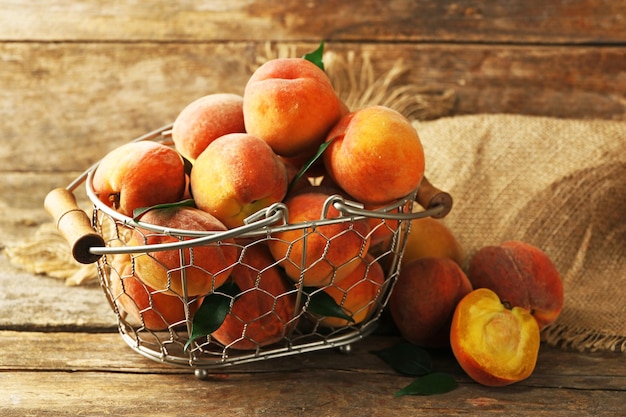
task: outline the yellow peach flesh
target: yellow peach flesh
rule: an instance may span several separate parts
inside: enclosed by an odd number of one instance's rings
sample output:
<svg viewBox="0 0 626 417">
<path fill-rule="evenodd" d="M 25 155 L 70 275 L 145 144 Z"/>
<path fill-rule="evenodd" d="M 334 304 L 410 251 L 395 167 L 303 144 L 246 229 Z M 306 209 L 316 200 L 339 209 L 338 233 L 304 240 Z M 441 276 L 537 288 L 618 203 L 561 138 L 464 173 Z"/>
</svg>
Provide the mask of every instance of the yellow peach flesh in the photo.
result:
<svg viewBox="0 0 626 417">
<path fill-rule="evenodd" d="M 535 367 L 540 341 L 538 324 L 526 309 L 515 307 L 507 309 L 493 291 L 486 289 L 479 289 L 473 291 L 460 302 L 455 313 L 451 335 L 452 346 L 456 357 L 463 368 L 472 378 L 485 385 L 504 385 L 524 379 L 531 375 Z"/>
</svg>

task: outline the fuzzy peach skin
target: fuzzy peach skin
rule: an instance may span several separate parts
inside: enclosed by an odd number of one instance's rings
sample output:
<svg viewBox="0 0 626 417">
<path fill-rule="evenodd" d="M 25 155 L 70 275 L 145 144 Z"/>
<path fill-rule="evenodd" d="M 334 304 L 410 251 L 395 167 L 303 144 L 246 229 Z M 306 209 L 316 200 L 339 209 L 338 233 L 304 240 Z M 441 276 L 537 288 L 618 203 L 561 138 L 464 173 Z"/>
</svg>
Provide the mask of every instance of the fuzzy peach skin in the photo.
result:
<svg viewBox="0 0 626 417">
<path fill-rule="evenodd" d="M 499 245 L 482 247 L 473 255 L 468 267 L 468 277 L 475 288 L 488 288 L 494 291 L 503 301 L 529 310 L 538 323 L 541 330 L 557 319 L 562 309 L 564 301 L 564 289 L 560 274 L 546 253 L 540 249 L 528 243 L 517 241 L 507 241 Z"/>
<path fill-rule="evenodd" d="M 131 142 L 114 149 L 105 155 L 99 163 L 93 176 L 92 185 L 95 193 L 102 202 L 108 206 L 127 216 L 132 217 L 135 209 L 153 206 L 159 204 L 178 202 L 184 196 L 186 181 L 183 160 L 176 150 L 160 143 L 148 141 Z"/>
<path fill-rule="evenodd" d="M 325 286 L 332 282 L 338 283 L 356 269 L 360 262 L 360 258 L 366 254 L 370 246 L 369 231 L 369 226 L 363 219 L 353 222 L 342 222 L 303 229 L 285 230 L 273 234 L 273 238 L 268 243 L 269 249 L 276 260 L 280 262 L 288 277 L 295 282 L 302 280 L 302 286 Z M 329 195 L 313 190 L 309 192 L 299 192 L 284 201 L 289 214 L 289 223 L 295 225 L 322 219 L 323 206 Z M 332 206 L 328 211 L 327 218 L 331 219 L 339 217 L 340 213 Z"/>
<path fill-rule="evenodd" d="M 395 110 L 382 106 L 372 106 L 355 111 L 344 116 L 329 133 L 326 140 L 331 142 L 323 156 L 326 169 L 331 178 L 344 190 L 355 199 L 366 204 L 385 204 L 406 196 L 418 187 L 424 175 L 425 164 L 423 147 L 417 132 L 408 119 Z"/>
<path fill-rule="evenodd" d="M 296 312 L 297 302 L 296 291 L 292 283 L 283 276 L 266 246 L 261 243 L 247 246 L 244 250 L 241 260 L 233 269 L 231 278 L 243 292 L 235 300 L 231 310 L 220 327 L 212 334 L 213 338 L 225 346 L 238 350 L 252 350 L 285 340 L 289 332 L 296 322 Z"/>
<path fill-rule="evenodd" d="M 448 258 L 454 260 L 457 264 L 462 265 L 464 258 L 464 251 L 461 245 L 452 232 L 441 220 L 430 217 L 426 217 L 411 220 L 411 226 L 402 260 L 402 266 L 418 258 L 429 257 Z"/>
<path fill-rule="evenodd" d="M 214 140 L 224 135 L 232 133 L 245 133 L 243 114 L 243 96 L 229 93 L 215 93 L 198 98 L 184 107 L 175 120 L 172 126 L 172 137 L 175 147 L 183 157 L 193 163 L 200 153 Z"/>
<path fill-rule="evenodd" d="M 282 200 L 286 195 L 289 181 L 288 172 L 284 162 L 275 154 L 266 142 L 251 134 L 229 134 L 214 140 L 198 157 L 191 171 L 191 191 L 197 207 L 215 216 L 229 228 L 234 228 L 244 224 L 244 219 L 258 211 Z"/>
<path fill-rule="evenodd" d="M 371 236 L 372 246 L 379 245 L 378 247 L 387 249 L 392 242 L 392 238 L 397 232 L 402 223 L 397 220 L 378 217 L 374 214 L 372 217 L 368 217 L 367 221 L 371 229 Z M 384 205 L 365 205 L 364 209 L 376 212 L 377 211 L 393 214 L 397 214 L 401 212 L 399 207 L 395 207 L 390 209 Z"/>
<path fill-rule="evenodd" d="M 289 157 L 313 154 L 324 140 L 327 133 L 339 119 L 345 107 L 339 99 L 326 73 L 314 64 L 303 58 L 280 58 L 268 61 L 257 69 L 250 77 L 245 87 L 243 97 L 243 110 L 246 131 L 265 140 L 278 155 Z"/>
<path fill-rule="evenodd" d="M 138 324 L 144 326 L 150 330 L 160 331 L 184 323 L 187 317 L 185 305 L 183 299 L 177 296 L 157 291 L 145 285 L 133 272 L 132 265 L 129 260 L 122 268 L 119 273 L 112 273 L 110 285 L 111 295 L 118 307 L 125 312 Z M 194 298 L 189 301 L 188 311 L 190 318 L 197 309 L 200 303 L 199 298 Z"/>
<path fill-rule="evenodd" d="M 449 347 L 450 326 L 454 311 L 459 301 L 473 289 L 469 280 L 458 264 L 448 258 L 419 258 L 402 267 L 389 300 L 389 311 L 394 322 L 403 337 L 414 344 L 426 347 Z"/>
<path fill-rule="evenodd" d="M 182 296 L 186 293 L 189 297 L 205 294 L 221 286 L 228 278 L 239 252 L 232 239 L 225 239 L 219 244 L 202 245 L 182 250 L 183 258 L 181 260 L 181 249 L 174 249 L 133 255 L 136 274 L 145 284 L 156 290 Z M 194 231 L 212 231 L 219 232 L 227 230 L 225 226 L 212 215 L 196 208 L 190 207 L 177 206 L 175 207 L 154 209 L 145 213 L 140 220 L 146 223 L 178 229 Z M 174 242 L 180 239 L 171 235 L 152 232 L 141 228 L 135 228 L 130 239 L 129 245 L 147 245 Z M 185 271 L 186 287 L 183 287 L 183 270 Z"/>
<path fill-rule="evenodd" d="M 525 308 L 518 307 L 506 308 L 496 294 L 485 287 L 471 292 L 459 302 L 453 316 L 450 333 L 452 351 L 459 364 L 472 379 L 481 384 L 488 386 L 505 386 L 528 378 L 534 371 L 540 347 L 540 332 L 536 321 Z"/>
<path fill-rule="evenodd" d="M 337 328 L 349 325 L 356 325 L 365 321 L 376 307 L 376 300 L 380 296 L 385 279 L 385 275 L 381 266 L 369 253 L 365 258 L 360 260 L 356 269 L 344 279 L 339 282 L 324 289 L 325 292 L 332 297 L 337 304 L 352 318 L 352 321 L 336 317 L 326 317 L 320 320 L 319 325 L 326 327 L 330 327 Z"/>
</svg>

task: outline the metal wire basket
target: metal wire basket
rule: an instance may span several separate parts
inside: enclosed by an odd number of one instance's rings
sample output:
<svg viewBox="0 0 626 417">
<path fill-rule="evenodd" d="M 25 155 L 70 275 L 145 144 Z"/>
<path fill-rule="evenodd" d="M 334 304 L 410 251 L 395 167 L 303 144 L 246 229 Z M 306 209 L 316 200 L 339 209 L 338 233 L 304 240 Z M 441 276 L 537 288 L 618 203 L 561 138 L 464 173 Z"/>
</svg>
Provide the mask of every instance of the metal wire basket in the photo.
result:
<svg viewBox="0 0 626 417">
<path fill-rule="evenodd" d="M 223 232 L 182 230 L 148 224 L 120 214 L 102 203 L 95 194 L 91 184 L 92 175 L 97 167 L 97 163 L 64 188 L 52 190 L 46 199 L 45 206 L 57 222 L 57 226 L 70 244 L 74 258 L 83 263 L 96 262 L 101 285 L 115 315 L 122 338 L 133 350 L 155 361 L 193 369 L 197 377 L 202 378 L 212 369 L 331 348 L 349 349 L 350 344 L 371 334 L 376 328 L 400 270 L 400 264 L 412 219 L 429 216 L 443 217 L 451 210 L 452 200 L 448 194 L 434 187 L 425 179 L 416 191 L 388 206 L 373 210 L 366 210 L 359 204 L 337 195 L 329 197 L 319 220 L 295 224 L 289 223 L 289 213 L 283 203 L 275 204 L 252 215 L 243 226 Z M 283 291 L 276 294 L 262 285 L 262 276 L 271 270 L 283 276 L 285 259 L 275 259 L 262 267 L 252 267 L 243 255 L 269 243 L 283 230 L 299 231 L 299 244 L 306 248 L 307 240 L 323 235 L 324 226 L 341 223 L 354 232 L 351 225 L 365 221 L 371 226 L 368 233 L 360 236 L 363 250 L 351 262 L 363 262 L 362 273 L 349 288 L 343 288 L 332 279 L 326 286 L 306 287 L 301 280 L 287 280 Z M 194 251 L 199 252 L 199 248 L 233 246 L 239 255 L 230 269 L 245 268 L 253 275 L 252 284 L 234 294 L 217 285 L 204 294 L 189 296 L 186 290 L 188 269 L 193 267 Z M 154 290 L 142 283 L 135 272 L 136 258 L 157 251 L 178 251 L 181 262 L 176 271 L 167 270 L 168 277 L 181 281 L 182 290 L 174 294 L 170 291 Z M 209 297 L 221 297 L 222 316 L 231 320 L 227 326 L 239 333 L 225 341 L 214 332 L 197 334 L 194 319 L 197 312 Z M 156 245 L 129 245 L 128 234 L 138 230 L 146 233 L 163 234 L 177 239 L 173 242 Z M 247 317 L 235 308 L 247 297 L 265 298 L 266 311 L 260 309 L 257 317 Z M 373 287 L 372 296 L 356 307 L 347 301 L 350 290 L 358 285 Z M 93 209 L 90 217 L 77 206 L 73 191 L 83 183 Z M 171 124 L 134 140 L 150 140 L 171 144 Z M 164 297 L 178 304 L 179 315 L 175 319 L 160 307 L 158 299 Z M 340 294 L 330 306 L 346 314 L 337 316 L 320 307 L 327 307 L 330 293 Z M 383 270 L 382 279 L 376 281 L 370 277 L 374 268 Z M 137 292 L 131 294 L 131 284 L 138 287 L 144 302 L 137 301 Z M 262 341 L 258 336 L 268 329 L 272 337 Z M 340 213 L 335 218 L 326 214 L 332 207 Z M 337 236 L 325 236 L 329 248 Z M 345 265 L 333 265 L 332 277 Z M 125 269 L 117 261 L 124 256 L 127 261 Z M 303 261 L 299 267 L 303 277 L 307 268 Z M 371 239 L 382 234 L 386 239 Z"/>
</svg>

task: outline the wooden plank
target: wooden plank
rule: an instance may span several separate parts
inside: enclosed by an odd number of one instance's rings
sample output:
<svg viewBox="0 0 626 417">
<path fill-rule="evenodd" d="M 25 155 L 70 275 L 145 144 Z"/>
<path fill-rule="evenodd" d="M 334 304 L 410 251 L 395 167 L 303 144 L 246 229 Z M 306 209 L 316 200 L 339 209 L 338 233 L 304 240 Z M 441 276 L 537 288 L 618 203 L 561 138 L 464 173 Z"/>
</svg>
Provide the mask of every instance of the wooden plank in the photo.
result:
<svg viewBox="0 0 626 417">
<path fill-rule="evenodd" d="M 88 371 L 99 370 L 115 372 L 154 373 L 175 373 L 190 374 L 192 370 L 182 367 L 176 367 L 145 358 L 128 347 L 117 332 L 97 333 L 77 332 L 67 333 L 16 331 L 0 331 L 0 350 L 4 353 L 0 358 L 0 369 L 8 371 L 26 370 L 61 371 Z M 581 353 L 561 350 L 543 345 L 541 349 L 536 369 L 530 378 L 515 385 L 531 387 L 561 387 L 565 388 L 626 391 L 626 356 L 618 353 Z M 332 349 L 218 369 L 210 372 L 215 375 L 232 374 L 270 373 L 275 372 L 290 373 L 295 371 L 327 369 L 375 373 L 396 374 L 371 352 L 392 346 L 401 340 L 396 336 L 372 335 L 361 341 L 354 343 L 350 354 L 342 354 Z M 435 369 L 453 374 L 463 383 L 471 381 L 463 372 L 449 351 L 431 351 Z M 46 349 L 52 345 L 56 349 Z"/>
<path fill-rule="evenodd" d="M 0 172 L 0 249 L 8 245 L 17 244 L 33 236 L 41 224 L 52 222 L 52 218 L 44 209 L 43 203 L 46 195 L 52 189 L 69 185 L 81 172 L 23 172 Z M 84 191 L 84 186 L 80 186 L 74 193 L 80 206 L 88 210 L 91 206 Z M 67 154 L 66 158 L 74 157 Z"/>
<path fill-rule="evenodd" d="M 398 383 L 407 383 L 411 381 L 388 375 L 338 371 L 307 371 L 287 374 L 258 374 L 232 377 L 208 382 L 199 382 L 186 375 L 157 375 L 91 372 L 32 372 L 26 373 L 4 372 L 0 375 L 0 383 L 4 387 L 0 396 L 0 412 L 7 417 L 30 415 L 74 416 L 79 415 L 170 416 L 175 415 L 196 416 L 217 415 L 225 417 L 270 415 L 274 417 L 315 416 L 338 416 L 380 417 L 445 415 L 526 417 L 530 416 L 623 416 L 624 392 L 580 390 L 507 387 L 497 390 L 462 383 L 455 391 L 439 396 L 394 398 L 393 394 L 398 388 Z"/>
<path fill-rule="evenodd" d="M 74 286 L 70 287 L 65 285 L 63 280 L 34 274 L 21 270 L 10 264 L 4 254 L 0 254 L 0 329 L 61 331 L 85 330 L 112 331 L 115 327 L 115 316 L 107 302 L 103 291 L 96 285 Z"/>
<path fill-rule="evenodd" d="M 199 3 L 187 2 L 183 4 L 153 0 L 148 7 L 144 2 L 104 3 L 94 0 L 75 2 L 64 0 L 47 1 L 44 9 L 35 1 L 12 2 L 4 4 L 0 19 L 0 40 L 90 41 L 99 40 L 112 41 L 246 41 L 264 39 L 287 41 L 316 41 L 323 39 L 334 41 L 375 41 L 515 43 L 554 44 L 558 43 L 591 44 L 623 43 L 626 38 L 625 5 L 623 0 L 586 0 L 546 3 L 540 0 L 479 3 L 469 0 L 453 1 L 401 0 L 390 3 L 382 1 L 344 1 L 320 0 L 313 2 L 223 0 Z"/>
<path fill-rule="evenodd" d="M 66 286 L 64 280 L 34 273 L 24 267 L 11 264 L 3 249 L 24 243 L 35 235 L 42 224 L 52 222 L 52 218 L 44 210 L 43 201 L 46 194 L 53 188 L 65 186 L 78 176 L 79 172 L 43 173 L 34 173 L 26 172 L 14 173 L 0 172 L 0 328 L 5 329 L 73 330 L 80 329 L 112 330 L 115 326 L 115 316 L 108 304 L 103 292 L 94 280 L 91 285 L 72 287 Z M 90 208 L 82 188 L 75 193 L 82 208 Z M 92 271 L 95 276 L 95 265 L 91 265 Z M 67 247 L 67 256 L 71 255 Z"/>
<path fill-rule="evenodd" d="M 0 394 L 0 412 L 8 417 L 45 411 L 53 415 L 88 414 L 139 415 L 198 415 L 209 411 L 218 415 L 253 415 L 270 412 L 272 416 L 311 415 L 334 415 L 385 416 L 425 414 L 502 415 L 520 416 L 619 415 L 626 397 L 625 362 L 623 355 L 580 354 L 544 347 L 535 374 L 521 383 L 502 388 L 483 387 L 469 380 L 455 363 L 449 352 L 433 355 L 437 368 L 454 375 L 460 385 L 454 392 L 438 396 L 393 398 L 393 393 L 413 379 L 395 374 L 370 351 L 390 346 L 399 339 L 375 335 L 354 345 L 350 355 L 328 350 L 236 367 L 215 373 L 205 382 L 198 381 L 189 372 L 150 361 L 131 351 L 116 334 L 0 332 L 0 382 L 4 388 Z"/>
<path fill-rule="evenodd" d="M 185 104 L 200 96 L 213 92 L 242 92 L 257 58 L 263 55 L 265 44 L 243 43 L 209 43 L 67 44 L 11 43 L 0 45 L 0 88 L 0 115 L 3 120 L 3 145 L 0 149 L 0 166 L 2 170 L 23 172 L 80 171 L 94 163 L 110 149 L 172 121 Z M 412 69 L 397 82 L 416 84 L 432 91 L 453 90 L 457 97 L 453 114 L 490 113 L 498 112 L 580 118 L 626 119 L 626 103 L 622 97 L 626 87 L 626 47 L 571 48 L 561 47 L 522 47 L 484 45 L 356 44 L 328 44 L 327 49 L 343 56 L 350 51 L 369 56 L 376 75 L 383 75 L 400 58 Z M 314 49 L 315 44 L 296 44 L 297 54 Z"/>
</svg>

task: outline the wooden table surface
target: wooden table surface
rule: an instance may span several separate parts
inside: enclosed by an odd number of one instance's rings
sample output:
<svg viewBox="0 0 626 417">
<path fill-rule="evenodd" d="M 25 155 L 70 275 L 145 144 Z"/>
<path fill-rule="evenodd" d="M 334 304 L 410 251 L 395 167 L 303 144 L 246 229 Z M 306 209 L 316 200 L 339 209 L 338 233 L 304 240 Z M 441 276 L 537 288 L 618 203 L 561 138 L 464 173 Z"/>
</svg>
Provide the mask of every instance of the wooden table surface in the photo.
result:
<svg viewBox="0 0 626 417">
<path fill-rule="evenodd" d="M 453 90 L 456 102 L 447 115 L 482 113 L 511 113 L 569 118 L 626 119 L 626 2 L 609 0 L 476 2 L 472 1 L 283 1 L 115 2 L 52 0 L 42 6 L 37 1 L 0 2 L 0 115 L 2 134 L 0 153 L 0 248 L 34 234 L 40 224 L 51 221 L 41 204 L 49 189 L 66 185 L 112 148 L 172 121 L 186 103 L 209 92 L 242 92 L 245 81 L 270 40 L 273 48 L 291 47 L 299 53 L 311 51 L 323 39 L 331 51 L 369 54 L 375 71 L 385 71 L 400 57 L 412 68 L 404 80 L 434 91 Z M 2 252 L 0 256 L 0 415 L 7 416 L 133 415 L 142 416 L 407 416 L 411 415 L 626 416 L 626 357 L 622 354 L 569 352 L 543 345 L 535 373 L 527 380 L 505 388 L 489 388 L 474 383 L 462 372 L 449 352 L 433 352 L 435 366 L 455 376 L 459 387 L 446 395 L 394 398 L 393 393 L 412 380 L 395 373 L 370 352 L 398 342 L 396 336 L 376 335 L 354 344 L 350 355 L 333 349 L 229 368 L 201 382 L 190 371 L 151 361 L 132 351 L 116 332 L 114 316 L 98 286 L 66 287 L 62 281 L 16 269 Z"/>
</svg>

